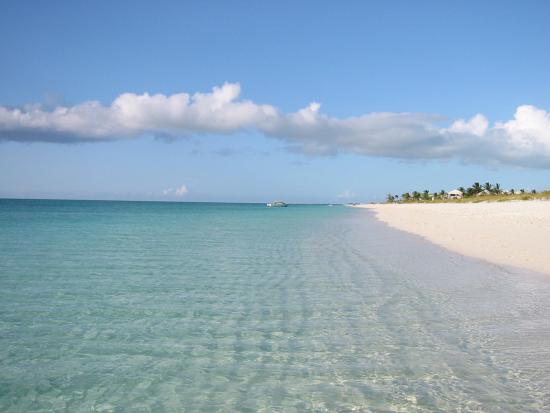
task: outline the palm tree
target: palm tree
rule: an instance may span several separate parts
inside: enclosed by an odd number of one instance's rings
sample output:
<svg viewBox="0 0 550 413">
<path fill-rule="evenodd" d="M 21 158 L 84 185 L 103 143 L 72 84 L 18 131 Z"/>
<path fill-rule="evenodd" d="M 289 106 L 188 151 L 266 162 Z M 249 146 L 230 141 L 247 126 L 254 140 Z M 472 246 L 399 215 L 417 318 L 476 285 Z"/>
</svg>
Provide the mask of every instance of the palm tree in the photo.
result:
<svg viewBox="0 0 550 413">
<path fill-rule="evenodd" d="M 409 201 L 411 197 L 411 195 L 407 192 L 403 194 L 402 195 L 402 199 L 405 201 Z"/>
<path fill-rule="evenodd" d="M 523 194 L 525 193 L 525 189 L 520 189 L 520 193 Z"/>
<path fill-rule="evenodd" d="M 497 194 L 500 194 L 501 192 L 500 184 L 498 183 L 497 182 L 493 188 L 493 192 Z"/>
<path fill-rule="evenodd" d="M 393 203 L 395 199 L 393 194 L 388 194 L 387 197 L 387 203 Z"/>
<path fill-rule="evenodd" d="M 429 200 L 429 192 L 428 190 L 424 190 L 423 195 L 422 193 L 422 198 L 425 200 Z"/>
<path fill-rule="evenodd" d="M 491 192 L 493 188 L 491 184 L 488 182 L 486 182 L 483 187 L 485 191 Z"/>
<path fill-rule="evenodd" d="M 473 192 L 477 194 L 478 193 L 480 193 L 483 189 L 479 182 L 475 182 L 472 186 Z"/>
<path fill-rule="evenodd" d="M 531 192 L 532 194 L 536 194 L 537 192 L 534 188 Z"/>
<path fill-rule="evenodd" d="M 412 195 L 415 200 L 421 199 L 420 198 L 421 194 L 417 191 L 413 191 Z"/>
</svg>

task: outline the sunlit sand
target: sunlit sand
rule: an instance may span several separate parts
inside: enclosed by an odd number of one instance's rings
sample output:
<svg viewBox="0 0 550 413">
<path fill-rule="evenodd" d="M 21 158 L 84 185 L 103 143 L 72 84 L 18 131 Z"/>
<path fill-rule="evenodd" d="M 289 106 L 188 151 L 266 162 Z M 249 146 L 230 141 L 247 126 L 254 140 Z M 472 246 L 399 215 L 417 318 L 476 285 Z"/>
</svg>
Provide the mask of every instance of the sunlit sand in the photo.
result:
<svg viewBox="0 0 550 413">
<path fill-rule="evenodd" d="M 437 244 L 462 254 L 480 258 L 494 263 L 527 268 L 533 270 L 550 274 L 550 201 L 518 201 L 512 202 L 437 204 L 380 204 L 358 205 L 374 211 L 378 219 L 395 228 L 419 235 Z"/>
</svg>

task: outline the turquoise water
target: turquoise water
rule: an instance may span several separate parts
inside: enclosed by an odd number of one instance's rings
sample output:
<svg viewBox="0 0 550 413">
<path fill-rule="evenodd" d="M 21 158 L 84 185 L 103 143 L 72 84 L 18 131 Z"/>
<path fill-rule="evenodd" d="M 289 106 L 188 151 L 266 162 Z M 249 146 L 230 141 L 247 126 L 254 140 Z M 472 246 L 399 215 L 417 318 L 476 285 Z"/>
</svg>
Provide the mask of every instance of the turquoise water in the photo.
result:
<svg viewBox="0 0 550 413">
<path fill-rule="evenodd" d="M 488 264 L 452 254 L 410 235 L 394 231 L 375 221 L 368 211 L 335 206 L 293 206 L 271 210 L 261 205 L 74 201 L 0 201 L 0 412 L 60 411 L 76 412 L 283 411 L 350 411 L 383 412 L 404 411 L 511 412 L 550 411 L 550 283 L 547 277 Z"/>
</svg>

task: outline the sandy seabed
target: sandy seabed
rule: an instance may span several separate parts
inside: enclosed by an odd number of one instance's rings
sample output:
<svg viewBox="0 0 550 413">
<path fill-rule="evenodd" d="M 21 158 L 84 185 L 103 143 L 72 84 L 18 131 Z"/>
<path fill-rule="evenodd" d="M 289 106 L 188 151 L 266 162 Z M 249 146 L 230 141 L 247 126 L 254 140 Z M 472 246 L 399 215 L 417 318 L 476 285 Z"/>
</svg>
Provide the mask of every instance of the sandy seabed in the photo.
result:
<svg viewBox="0 0 550 413">
<path fill-rule="evenodd" d="M 432 242 L 455 252 L 489 261 L 493 263 L 525 268 L 544 273 L 550 274 L 550 201 L 512 201 L 506 202 L 411 204 L 377 204 L 359 205 L 358 207 L 367 208 L 375 212 L 377 218 L 392 227 L 422 236 Z"/>
</svg>

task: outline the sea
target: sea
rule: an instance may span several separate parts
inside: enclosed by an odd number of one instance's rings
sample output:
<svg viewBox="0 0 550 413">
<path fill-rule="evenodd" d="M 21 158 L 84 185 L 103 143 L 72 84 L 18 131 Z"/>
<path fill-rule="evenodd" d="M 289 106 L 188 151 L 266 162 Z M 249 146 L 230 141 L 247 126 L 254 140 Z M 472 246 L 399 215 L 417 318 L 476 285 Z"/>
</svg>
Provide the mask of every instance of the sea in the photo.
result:
<svg viewBox="0 0 550 413">
<path fill-rule="evenodd" d="M 21 200 L 0 200 L 0 412 L 550 412 L 550 276 L 499 266 L 449 252 L 416 236 L 395 230 L 377 221 L 370 211 L 335 205 L 291 205 L 286 208 L 268 208 L 263 204 Z"/>
</svg>

